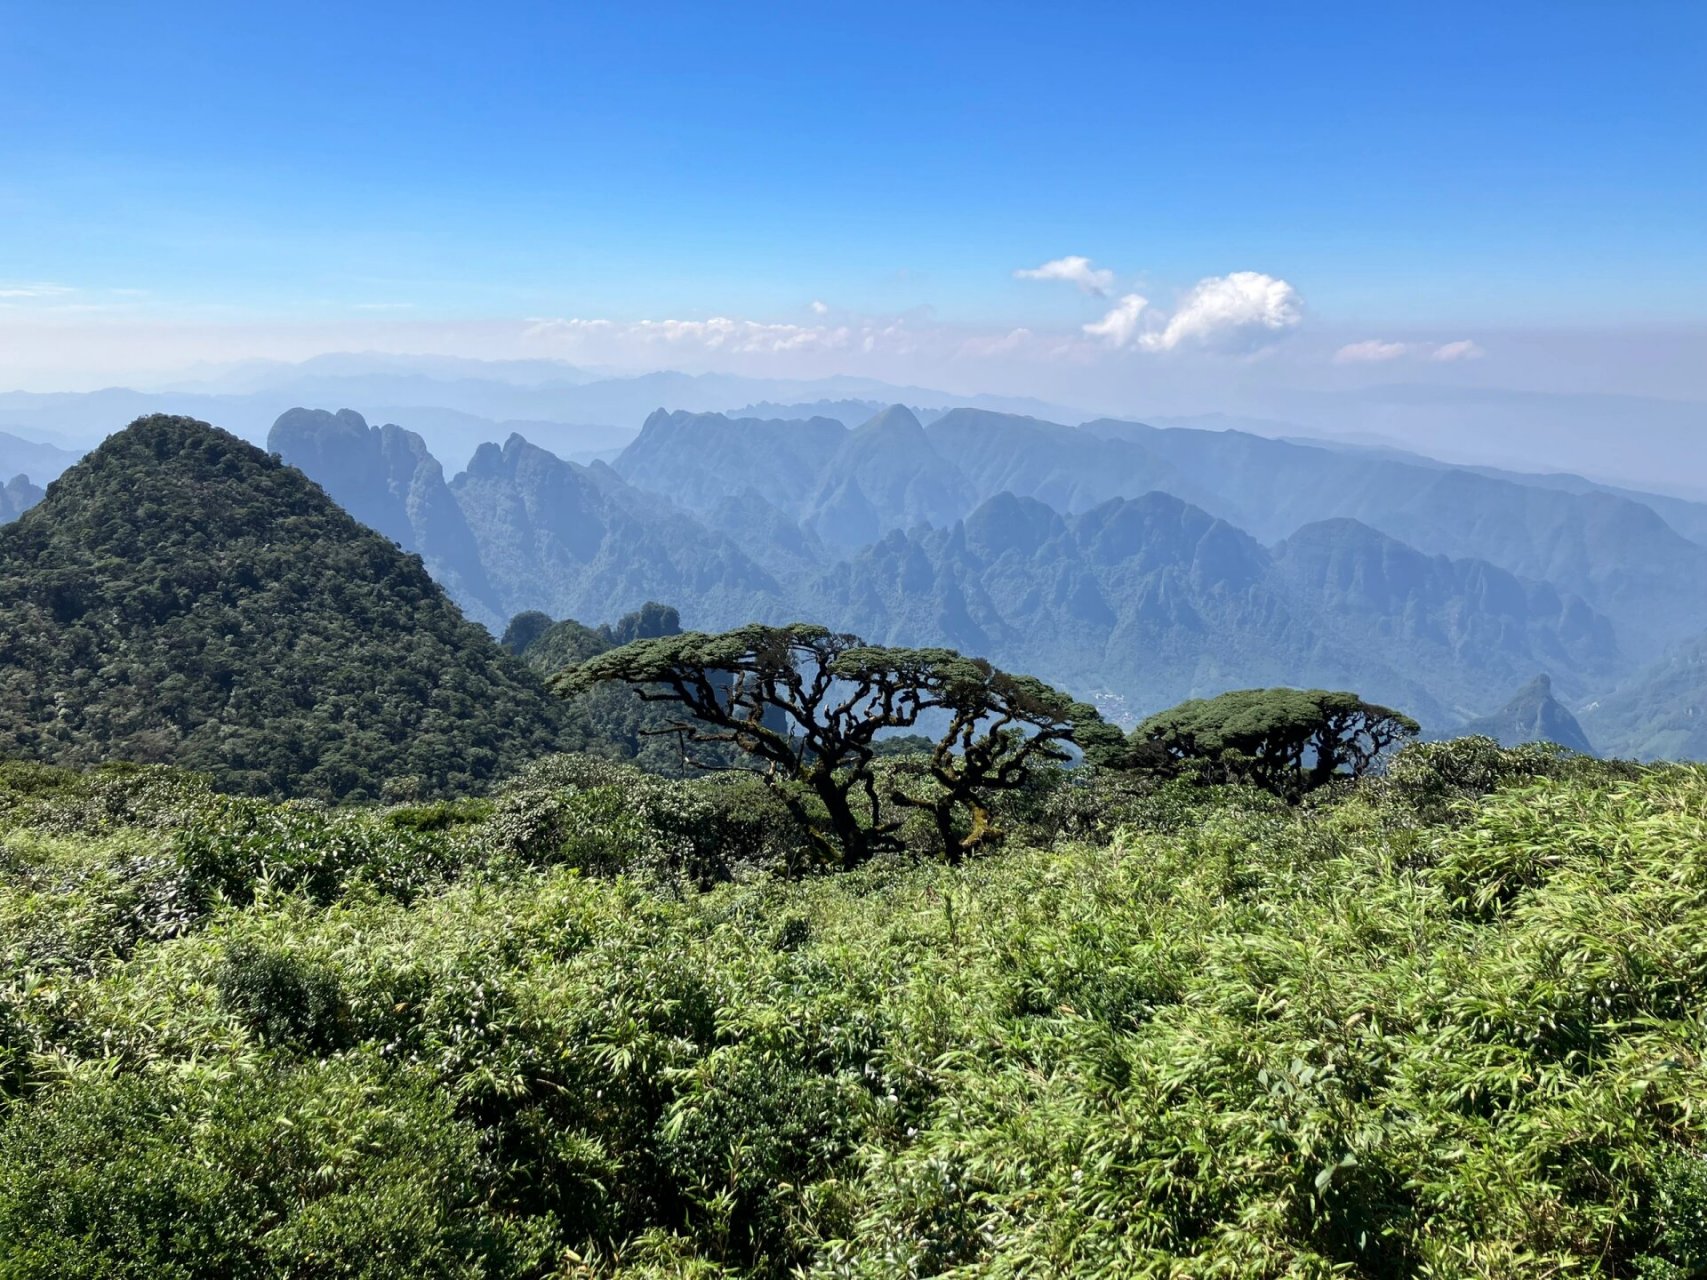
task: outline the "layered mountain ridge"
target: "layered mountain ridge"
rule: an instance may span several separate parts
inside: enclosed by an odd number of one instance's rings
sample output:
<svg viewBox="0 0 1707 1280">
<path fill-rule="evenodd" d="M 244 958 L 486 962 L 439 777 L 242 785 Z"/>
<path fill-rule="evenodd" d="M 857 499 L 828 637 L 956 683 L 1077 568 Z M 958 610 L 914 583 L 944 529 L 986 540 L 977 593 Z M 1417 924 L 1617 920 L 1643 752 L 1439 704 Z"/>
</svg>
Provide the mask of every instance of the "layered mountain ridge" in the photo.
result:
<svg viewBox="0 0 1707 1280">
<path fill-rule="evenodd" d="M 1429 462 L 1268 438 L 1234 430 L 1210 431 L 1101 420 L 1076 428 L 1008 414 L 956 408 L 918 430 L 903 457 L 865 458 L 852 472 L 841 449 L 860 432 L 815 419 L 810 452 L 782 454 L 788 423 L 738 424 L 715 414 L 668 414 L 669 446 L 659 448 L 660 416 L 655 414 L 612 467 L 634 486 L 663 493 L 696 513 L 753 489 L 805 524 L 816 521 L 826 493 L 835 493 L 850 472 L 858 484 L 858 500 L 844 500 L 877 535 L 923 522 L 945 527 L 1003 491 L 1038 499 L 1067 514 L 1083 511 L 1110 499 L 1162 490 L 1229 521 L 1264 543 L 1278 543 L 1308 523 L 1351 518 L 1428 554 L 1484 561 L 1526 579 L 1551 583 L 1615 619 L 1633 620 L 1619 629 L 1618 645 L 1636 661 L 1651 660 L 1672 644 L 1707 629 L 1707 548 L 1681 535 L 1649 505 L 1603 488 L 1572 489 L 1533 484 Z M 886 470 L 915 482 L 874 489 L 865 476 Z M 747 442 L 744 454 L 723 446 L 731 435 Z M 819 459 L 820 472 L 802 475 L 810 458 Z M 692 486 L 676 487 L 676 476 L 692 473 Z M 1672 499 L 1669 506 L 1688 512 L 1698 506 Z"/>
<path fill-rule="evenodd" d="M 1179 699 L 1249 684 L 1346 684 L 1447 727 L 1481 713 L 1538 670 L 1548 670 L 1571 698 L 1606 690 L 1629 665 L 1617 620 L 1576 589 L 1481 557 L 1420 549 L 1376 524 L 1333 511 L 1386 478 L 1392 502 L 1378 513 L 1390 524 L 1408 496 L 1388 472 L 1355 484 L 1343 456 L 1328 450 L 1211 432 L 1101 423 L 1082 429 L 974 410 L 952 410 L 928 424 L 895 405 L 855 429 L 829 418 L 755 419 L 658 411 L 613 464 L 572 464 L 519 437 L 484 445 L 450 482 L 402 427 L 369 427 L 356 415 L 284 415 L 269 443 L 288 462 L 324 476 L 327 488 L 435 566 L 434 546 L 474 547 L 476 563 L 433 570 L 468 612 L 493 628 L 526 609 L 598 622 L 659 598 L 676 604 L 693 627 L 812 617 L 881 641 L 959 646 L 1099 697 L 1117 714 L 1139 715 Z M 1230 516 L 1260 498 L 1256 474 L 1279 475 L 1320 463 L 1341 491 L 1307 503 L 1290 491 L 1275 504 L 1309 517 L 1265 541 Z M 1698 550 L 1642 507 L 1623 517 L 1639 528 L 1646 513 L 1683 558 Z M 429 495 L 447 515 L 433 545 L 419 517 Z M 1418 488 L 1440 484 L 1443 468 L 1415 466 L 1404 472 Z M 1508 538 L 1505 559 L 1539 559 L 1544 548 Z M 1510 482 L 1475 477 L 1509 505 Z M 1231 459 L 1224 475 L 1198 455 L 1220 451 Z M 1563 512 L 1585 495 L 1545 491 Z M 1436 539 L 1461 551 L 1474 537 Z M 1352 458 L 1365 470 L 1388 461 Z"/>
</svg>

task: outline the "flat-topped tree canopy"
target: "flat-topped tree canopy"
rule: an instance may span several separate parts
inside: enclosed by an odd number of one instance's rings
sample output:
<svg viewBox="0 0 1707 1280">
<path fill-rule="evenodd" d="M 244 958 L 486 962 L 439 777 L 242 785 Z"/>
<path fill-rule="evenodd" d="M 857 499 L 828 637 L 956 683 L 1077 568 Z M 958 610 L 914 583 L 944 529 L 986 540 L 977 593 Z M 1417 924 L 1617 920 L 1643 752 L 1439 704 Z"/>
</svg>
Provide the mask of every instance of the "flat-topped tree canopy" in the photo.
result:
<svg viewBox="0 0 1707 1280">
<path fill-rule="evenodd" d="M 1282 688 L 1231 691 L 1212 698 L 1191 700 L 1147 718 L 1132 733 L 1133 750 L 1160 754 L 1175 766 L 1190 763 L 1211 779 L 1249 782 L 1289 797 L 1325 784 L 1337 776 L 1361 776 L 1370 771 L 1389 748 L 1420 731 L 1417 722 L 1399 711 L 1366 701 L 1353 692 Z"/>
<path fill-rule="evenodd" d="M 823 815 L 796 810 L 811 830 L 827 826 L 822 846 L 849 867 L 897 844 L 898 819 L 885 814 L 872 768 L 880 733 L 914 727 L 929 713 L 946 714 L 949 727 L 934 747 L 924 771 L 936 786 L 925 793 L 896 784 L 887 798 L 897 805 L 931 810 L 951 860 L 996 838 L 980 795 L 1018 785 L 1033 762 L 1070 759 L 1070 744 L 1119 736 L 1088 706 L 1033 678 L 1002 672 L 989 663 L 945 648 L 904 649 L 869 645 L 856 636 L 805 622 L 784 626 L 754 624 L 715 634 L 692 632 L 640 640 L 596 656 L 559 676 L 553 686 L 569 696 L 612 680 L 630 684 L 643 699 L 679 703 L 686 713 L 672 728 L 687 742 L 731 744 L 764 762 L 766 776 L 790 797 L 800 787 L 822 807 Z"/>
</svg>

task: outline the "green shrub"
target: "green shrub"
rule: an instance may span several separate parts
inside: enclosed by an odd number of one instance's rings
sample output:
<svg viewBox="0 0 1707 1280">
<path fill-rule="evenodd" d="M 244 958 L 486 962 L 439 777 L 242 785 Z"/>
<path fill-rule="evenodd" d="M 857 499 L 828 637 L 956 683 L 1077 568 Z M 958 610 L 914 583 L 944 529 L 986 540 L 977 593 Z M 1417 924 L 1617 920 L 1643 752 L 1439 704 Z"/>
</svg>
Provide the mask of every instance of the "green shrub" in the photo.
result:
<svg viewBox="0 0 1707 1280">
<path fill-rule="evenodd" d="M 1683 1280 L 1707 1272 L 1707 1158 L 1694 1151 L 1667 1151 L 1657 1160 L 1652 1199 L 1652 1232 L 1651 1251 L 1637 1258 L 1637 1274 L 1644 1280 Z"/>
<path fill-rule="evenodd" d="M 96 836 L 121 828 L 170 829 L 181 825 L 196 812 L 218 801 L 208 777 L 177 768 L 116 763 L 84 771 L 24 761 L 0 761 L 0 825 L 14 825 L 59 834 Z"/>
<path fill-rule="evenodd" d="M 804 842 L 799 826 L 774 791 L 756 776 L 744 773 L 718 774 L 690 781 L 659 778 L 632 767 L 585 755 L 558 755 L 531 765 L 500 794 L 488 827 L 496 849 L 535 865 L 571 865 L 599 875 L 630 874 L 705 887 L 743 873 L 789 867 Z"/>
<path fill-rule="evenodd" d="M 17 1112 L 0 1132 L 0 1273 L 21 1280 L 62 1280 L 175 1277 L 476 1277 L 519 1260 L 526 1234 L 480 1213 L 474 1131 L 454 1120 L 444 1103 L 404 1078 L 341 1063 L 215 1080 L 145 1076 L 86 1082 Z"/>
<path fill-rule="evenodd" d="M 457 843 L 452 832 L 390 823 L 369 810 L 329 810 L 313 802 L 288 802 L 276 805 L 261 800 L 231 799 L 196 813 L 173 836 L 173 853 L 183 876 L 206 910 L 219 900 L 242 904 L 251 901 L 259 889 L 302 894 L 319 903 L 329 903 L 358 885 L 404 900 L 412 898 L 467 864 L 470 851 Z"/>
<path fill-rule="evenodd" d="M 242 939 L 227 944 L 217 979 L 220 1005 L 239 1019 L 250 1033 L 269 1046 L 296 1045 L 312 1053 L 325 1054 L 341 1046 L 348 1034 L 346 1011 L 336 976 L 323 967 L 286 952 L 265 948 Z"/>
<path fill-rule="evenodd" d="M 1445 822 L 1470 802 L 1508 786 L 1539 778 L 1615 779 L 1639 776 L 1642 767 L 1628 761 L 1602 761 L 1574 753 L 1553 743 L 1539 742 L 1506 749 L 1489 737 L 1469 736 L 1446 741 L 1415 742 L 1399 750 L 1388 763 L 1384 776 L 1368 784 L 1391 803 L 1399 806 L 1427 825 Z"/>
</svg>

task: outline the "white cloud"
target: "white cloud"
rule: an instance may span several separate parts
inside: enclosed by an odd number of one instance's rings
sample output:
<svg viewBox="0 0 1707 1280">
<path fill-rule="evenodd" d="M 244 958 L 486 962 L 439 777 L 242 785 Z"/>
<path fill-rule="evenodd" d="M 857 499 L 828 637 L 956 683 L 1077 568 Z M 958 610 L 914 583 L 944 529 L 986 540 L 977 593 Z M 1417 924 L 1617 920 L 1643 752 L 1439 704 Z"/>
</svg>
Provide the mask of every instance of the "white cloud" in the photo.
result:
<svg viewBox="0 0 1707 1280">
<path fill-rule="evenodd" d="M 567 358 L 657 361 L 660 351 L 671 353 L 667 358 L 687 360 L 691 357 L 767 356 L 797 353 L 833 354 L 855 352 L 909 355 L 928 347 L 939 352 L 953 352 L 964 334 L 941 326 L 911 324 L 906 317 L 872 318 L 856 323 L 794 324 L 717 316 L 702 320 L 669 319 L 620 321 L 604 318 L 537 318 L 528 321 L 521 335 L 530 342 L 547 344 Z"/>
<path fill-rule="evenodd" d="M 21 300 L 59 297 L 76 292 L 72 287 L 53 283 L 37 282 L 0 284 L 0 299 Z"/>
<path fill-rule="evenodd" d="M 829 309 L 828 305 L 821 300 L 813 300 L 810 304 L 811 311 L 818 316 L 822 316 L 828 313 Z"/>
<path fill-rule="evenodd" d="M 1074 284 L 1083 292 L 1097 296 L 1106 296 L 1113 283 L 1114 274 L 1111 270 L 1095 268 L 1087 257 L 1073 255 L 1049 261 L 1036 268 L 1014 270 L 1014 278 L 1047 281 L 1061 281 Z"/>
<path fill-rule="evenodd" d="M 1450 362 L 1480 358 L 1485 354 L 1482 348 L 1473 341 L 1467 339 L 1442 344 L 1435 349 L 1430 358 L 1439 362 Z"/>
<path fill-rule="evenodd" d="M 1099 321 L 1085 324 L 1082 329 L 1087 335 L 1105 340 L 1109 345 L 1118 348 L 1128 345 L 1137 333 L 1141 315 L 1149 305 L 1147 299 L 1137 294 L 1127 294 Z"/>
<path fill-rule="evenodd" d="M 1081 363 L 1095 358 L 1096 350 L 1162 352 L 1184 347 L 1231 353 L 1255 352 L 1302 321 L 1302 303 L 1288 282 L 1253 271 L 1201 279 L 1170 314 L 1155 307 L 1142 293 L 1129 293 L 1107 303 L 1101 317 L 1080 325 L 1077 333 L 1019 327 L 998 330 L 938 323 L 928 309 L 893 317 L 844 317 L 826 305 L 804 321 L 766 321 L 719 315 L 701 319 L 546 318 L 528 321 L 523 337 L 567 359 L 624 366 L 671 364 L 686 368 L 723 367 L 731 362 L 748 369 L 773 358 L 816 357 L 811 367 L 826 367 L 836 359 L 920 357 L 1033 363 Z"/>
<path fill-rule="evenodd" d="M 1412 350 L 1411 344 L 1371 339 L 1341 346 L 1333 355 L 1334 363 L 1366 363 L 1385 362 L 1404 356 Z"/>
<path fill-rule="evenodd" d="M 1374 363 L 1391 361 L 1403 357 L 1417 357 L 1439 362 L 1451 362 L 1481 358 L 1485 352 L 1472 340 L 1461 340 L 1442 344 L 1410 343 L 1371 339 L 1341 346 L 1333 355 L 1334 363 Z"/>
<path fill-rule="evenodd" d="M 1083 332 L 1116 348 L 1131 347 L 1150 352 L 1166 352 L 1183 346 L 1234 354 L 1253 352 L 1274 341 L 1303 320 L 1302 299 L 1288 282 L 1261 273 L 1248 271 L 1200 280 L 1184 297 L 1171 315 L 1163 319 L 1140 294 L 1127 294 L 1098 321 L 1083 325 Z"/>
<path fill-rule="evenodd" d="M 1270 343 L 1303 320 L 1302 299 L 1288 282 L 1259 272 L 1243 271 L 1199 281 L 1181 302 L 1162 329 L 1140 334 L 1137 342 L 1147 351 L 1168 351 L 1183 345 L 1230 353 L 1247 353 Z"/>
</svg>

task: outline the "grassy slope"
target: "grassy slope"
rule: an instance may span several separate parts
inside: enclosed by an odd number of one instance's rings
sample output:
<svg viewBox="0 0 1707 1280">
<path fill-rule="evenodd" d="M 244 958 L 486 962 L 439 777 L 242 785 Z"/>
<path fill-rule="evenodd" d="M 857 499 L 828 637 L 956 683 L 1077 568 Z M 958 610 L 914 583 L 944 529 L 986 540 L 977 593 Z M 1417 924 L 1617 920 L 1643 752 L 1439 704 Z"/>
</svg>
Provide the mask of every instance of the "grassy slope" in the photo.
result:
<svg viewBox="0 0 1707 1280">
<path fill-rule="evenodd" d="M 1689 1275 L 1688 1202 L 1707 1138 L 1707 769 L 1538 782 L 1485 799 L 1466 820 L 1425 825 L 1399 796 L 1374 790 L 1309 816 L 1236 800 L 1187 813 L 1159 804 L 1102 843 L 1013 851 L 963 869 L 894 866 L 791 885 L 761 880 L 684 898 L 567 869 L 531 835 L 529 798 L 402 820 L 221 801 L 176 783 L 131 783 L 0 806 L 0 1110 L 0 1275 L 397 1274 L 810 1275 Z"/>
</svg>

